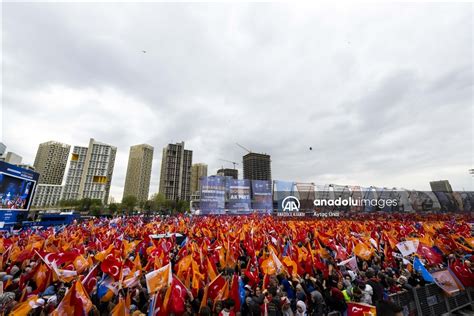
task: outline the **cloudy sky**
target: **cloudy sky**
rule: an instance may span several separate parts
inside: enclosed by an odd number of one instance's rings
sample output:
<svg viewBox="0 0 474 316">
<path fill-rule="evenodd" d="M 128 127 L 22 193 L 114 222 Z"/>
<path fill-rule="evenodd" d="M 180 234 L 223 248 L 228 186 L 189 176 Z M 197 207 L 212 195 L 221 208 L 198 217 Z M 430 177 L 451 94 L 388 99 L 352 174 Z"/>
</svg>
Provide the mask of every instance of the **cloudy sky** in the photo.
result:
<svg viewBox="0 0 474 316">
<path fill-rule="evenodd" d="M 211 173 L 221 166 L 233 166 L 218 159 L 241 161 L 244 150 L 236 146 L 236 141 L 254 151 L 272 154 L 273 179 L 343 184 L 429 189 L 429 180 L 449 179 L 454 189 L 474 190 L 473 179 L 467 171 L 473 167 L 473 4 L 402 4 L 313 7 L 282 4 L 168 4 L 164 3 L 114 4 L 4 3 L 2 25 L 3 92 L 1 140 L 13 151 L 24 157 L 24 162 L 33 163 L 38 144 L 52 139 L 73 145 L 87 145 L 89 137 L 117 146 L 118 150 L 111 195 L 118 200 L 122 198 L 129 146 L 147 142 L 155 147 L 150 194 L 158 190 L 162 146 L 172 142 L 185 141 L 187 148 L 193 150 L 193 162 L 206 162 Z"/>
</svg>

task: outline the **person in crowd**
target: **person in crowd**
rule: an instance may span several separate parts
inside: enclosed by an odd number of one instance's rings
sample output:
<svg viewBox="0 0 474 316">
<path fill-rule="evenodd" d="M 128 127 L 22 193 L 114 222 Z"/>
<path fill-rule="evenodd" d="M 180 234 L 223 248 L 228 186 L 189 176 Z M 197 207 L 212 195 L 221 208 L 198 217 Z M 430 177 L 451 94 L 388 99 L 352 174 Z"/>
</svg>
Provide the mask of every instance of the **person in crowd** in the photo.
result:
<svg viewBox="0 0 474 316">
<path fill-rule="evenodd" d="M 303 301 L 299 300 L 298 299 L 296 306 L 296 311 L 295 315 L 298 316 L 307 316 L 306 305 Z"/>
<path fill-rule="evenodd" d="M 243 235 L 243 227 L 251 222 L 234 218 L 210 219 L 214 226 L 203 220 L 177 217 L 151 219 L 146 224 L 141 217 L 124 217 L 112 219 L 95 219 L 89 222 L 68 224 L 59 231 L 52 229 L 26 230 L 17 234 L 0 232 L 0 309 L 6 316 L 19 306 L 29 306 L 28 316 L 51 316 L 71 293 L 75 282 L 81 281 L 91 303 L 89 315 L 108 315 L 123 304 L 119 298 L 126 298 L 129 315 L 160 315 L 158 307 L 166 301 L 167 287 L 155 293 L 149 293 L 146 275 L 170 263 L 172 278 L 178 278 L 186 290 L 177 290 L 168 297 L 168 307 L 176 305 L 181 309 L 178 313 L 165 313 L 178 316 L 197 315 L 228 316 L 292 316 L 297 315 L 322 316 L 332 312 L 346 313 L 348 303 L 363 303 L 376 306 L 379 315 L 400 315 L 400 308 L 387 300 L 389 295 L 427 285 L 420 274 L 410 268 L 405 259 L 386 257 L 383 251 L 376 252 L 369 261 L 357 258 L 355 265 L 338 265 L 342 260 L 334 258 L 339 254 L 330 243 L 342 241 L 340 235 L 333 240 L 323 235 L 319 240 L 315 229 L 306 230 L 297 225 L 293 232 L 287 224 L 267 219 L 259 230 Z M 466 275 L 472 274 L 471 253 L 457 252 L 445 257 L 440 266 L 446 267 L 447 263 L 459 264 Z M 176 239 L 154 240 L 148 237 L 152 234 L 176 231 L 178 225 L 188 232 L 187 240 L 179 243 Z M 227 285 L 218 293 L 219 298 L 210 298 L 211 274 L 214 279 L 220 276 Z M 216 235 L 207 227 L 215 228 L 220 225 L 228 225 L 228 230 Z M 138 278 L 125 287 L 124 281 L 133 270 Z M 271 261 L 274 271 L 268 274 L 261 267 Z M 189 266 L 182 269 L 183 258 L 189 258 Z M 80 262 L 81 256 L 88 263 L 82 270 Z M 74 273 L 71 278 L 65 276 L 66 271 Z M 119 273 L 113 277 L 114 268 L 115 264 Z M 262 238 L 251 239 L 254 233 Z M 231 236 L 227 240 L 224 232 Z M 275 232 L 278 228 L 281 236 Z"/>
</svg>

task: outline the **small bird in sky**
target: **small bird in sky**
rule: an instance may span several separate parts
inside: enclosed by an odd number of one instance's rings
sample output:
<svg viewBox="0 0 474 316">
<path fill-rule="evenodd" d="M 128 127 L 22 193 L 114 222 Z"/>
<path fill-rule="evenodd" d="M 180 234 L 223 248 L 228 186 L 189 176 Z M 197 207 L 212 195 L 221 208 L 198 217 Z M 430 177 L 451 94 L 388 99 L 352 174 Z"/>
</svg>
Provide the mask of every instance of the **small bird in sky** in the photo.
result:
<svg viewBox="0 0 474 316">
<path fill-rule="evenodd" d="M 309 150 L 312 151 L 312 147 L 309 147 Z"/>
<path fill-rule="evenodd" d="M 141 51 L 144 53 L 146 53 L 146 51 L 144 50 Z"/>
</svg>

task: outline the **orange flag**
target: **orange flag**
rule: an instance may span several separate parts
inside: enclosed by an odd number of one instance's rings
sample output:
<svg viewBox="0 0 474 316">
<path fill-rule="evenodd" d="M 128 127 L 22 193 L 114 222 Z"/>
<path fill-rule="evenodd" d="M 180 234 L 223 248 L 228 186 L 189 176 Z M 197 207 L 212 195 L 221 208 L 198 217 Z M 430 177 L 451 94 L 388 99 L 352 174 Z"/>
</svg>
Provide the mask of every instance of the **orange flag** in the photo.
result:
<svg viewBox="0 0 474 316">
<path fill-rule="evenodd" d="M 286 256 L 284 257 L 283 258 L 283 264 L 287 266 L 288 268 L 292 268 L 291 273 L 293 277 L 297 276 L 297 263 L 290 258 L 291 257 Z M 314 260 L 313 261 L 314 263 Z"/>
<path fill-rule="evenodd" d="M 112 243 L 106 250 L 100 252 L 95 255 L 95 259 L 101 262 L 105 260 L 105 259 L 112 251 L 114 247 Z"/>
<path fill-rule="evenodd" d="M 125 300 L 122 296 L 121 298 L 120 296 L 119 301 L 117 304 L 110 313 L 111 316 L 129 316 L 130 314 L 130 294 L 128 294 Z"/>
<path fill-rule="evenodd" d="M 30 297 L 25 301 L 15 306 L 13 310 L 8 314 L 11 316 L 21 316 L 28 315 L 28 314 L 32 309 L 36 300 L 38 299 L 38 295 L 34 295 Z"/>
<path fill-rule="evenodd" d="M 52 316 L 70 315 L 83 314 L 88 314 L 92 308 L 92 303 L 87 293 L 83 287 L 81 281 L 76 281 L 73 285 L 67 292 L 61 302 L 53 312 Z"/>
<path fill-rule="evenodd" d="M 373 254 L 371 250 L 368 246 L 363 243 L 358 243 L 354 249 L 353 250 L 354 254 L 355 254 L 359 257 L 364 260 L 369 260 L 372 256 Z"/>
<path fill-rule="evenodd" d="M 208 256 L 207 261 L 207 265 L 209 280 L 214 280 L 217 276 L 218 274 L 216 268 L 212 262 L 210 260 Z"/>
<path fill-rule="evenodd" d="M 192 255 L 189 255 L 184 257 L 178 262 L 177 266 L 178 265 L 177 277 L 181 279 L 183 278 L 184 273 L 188 270 L 191 265 L 193 261 Z"/>
<path fill-rule="evenodd" d="M 171 264 L 167 264 L 167 265 L 157 270 L 155 270 L 145 275 L 147 288 L 148 289 L 148 293 L 153 293 L 158 291 L 166 286 L 171 284 L 172 278 Z"/>
<path fill-rule="evenodd" d="M 216 301 L 222 300 L 226 300 L 229 296 L 229 281 L 226 280 L 224 287 L 221 289 L 216 299 Z"/>
<path fill-rule="evenodd" d="M 208 291 L 209 287 L 207 284 L 206 287 L 205 287 L 203 296 L 200 306 L 199 313 L 203 307 L 207 306 L 208 295 Z"/>
<path fill-rule="evenodd" d="M 86 259 L 81 255 L 77 256 L 73 263 L 74 266 L 76 270 L 79 274 L 89 267 L 89 261 Z"/>
</svg>

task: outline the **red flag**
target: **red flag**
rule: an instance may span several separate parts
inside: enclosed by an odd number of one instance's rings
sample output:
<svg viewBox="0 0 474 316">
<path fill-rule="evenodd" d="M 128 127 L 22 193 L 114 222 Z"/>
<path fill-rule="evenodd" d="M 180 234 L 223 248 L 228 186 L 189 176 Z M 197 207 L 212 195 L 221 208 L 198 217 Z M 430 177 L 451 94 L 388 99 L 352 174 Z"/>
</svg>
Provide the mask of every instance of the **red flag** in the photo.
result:
<svg viewBox="0 0 474 316">
<path fill-rule="evenodd" d="M 48 264 L 54 261 L 55 261 L 58 266 L 60 266 L 65 263 L 72 263 L 76 258 L 79 254 L 78 251 L 66 251 L 68 252 L 48 253 L 41 254 L 44 259 Z"/>
<path fill-rule="evenodd" d="M 114 255 L 109 255 L 101 264 L 101 270 L 105 273 L 109 275 L 116 281 L 119 279 L 122 266 L 122 262 L 118 259 L 113 256 Z"/>
<path fill-rule="evenodd" d="M 420 242 L 417 249 L 417 253 L 427 260 L 430 265 L 433 265 L 440 264 L 444 261 L 442 255 L 432 249 L 432 248 L 425 244 Z"/>
<path fill-rule="evenodd" d="M 347 309 L 347 315 L 350 316 L 375 316 L 376 314 L 376 310 L 375 306 L 370 305 L 361 303 L 360 303 L 351 302 L 347 303 L 348 308 Z"/>
<path fill-rule="evenodd" d="M 208 297 L 212 299 L 213 300 L 217 297 L 220 291 L 225 285 L 226 281 L 222 276 L 222 274 L 219 274 L 209 285 L 208 293 Z"/>
<path fill-rule="evenodd" d="M 451 266 L 451 269 L 455 275 L 459 280 L 465 287 L 474 287 L 474 273 L 470 271 L 470 269 L 459 261 L 460 260 L 456 260 Z"/>
<path fill-rule="evenodd" d="M 239 276 L 236 274 L 234 274 L 232 282 L 231 289 L 230 297 L 234 300 L 235 304 L 234 310 L 236 311 L 240 311 L 240 303 L 239 284 Z"/>
<path fill-rule="evenodd" d="M 186 298 L 188 294 L 188 290 L 181 282 L 178 278 L 174 277 L 171 284 L 171 288 L 170 299 L 168 304 L 167 311 L 176 315 L 181 315 L 186 311 L 185 304 Z"/>
<path fill-rule="evenodd" d="M 342 261 L 347 259 L 348 255 L 346 249 L 340 245 L 335 245 L 336 251 L 336 255 L 335 259 L 340 259 Z"/>
</svg>

